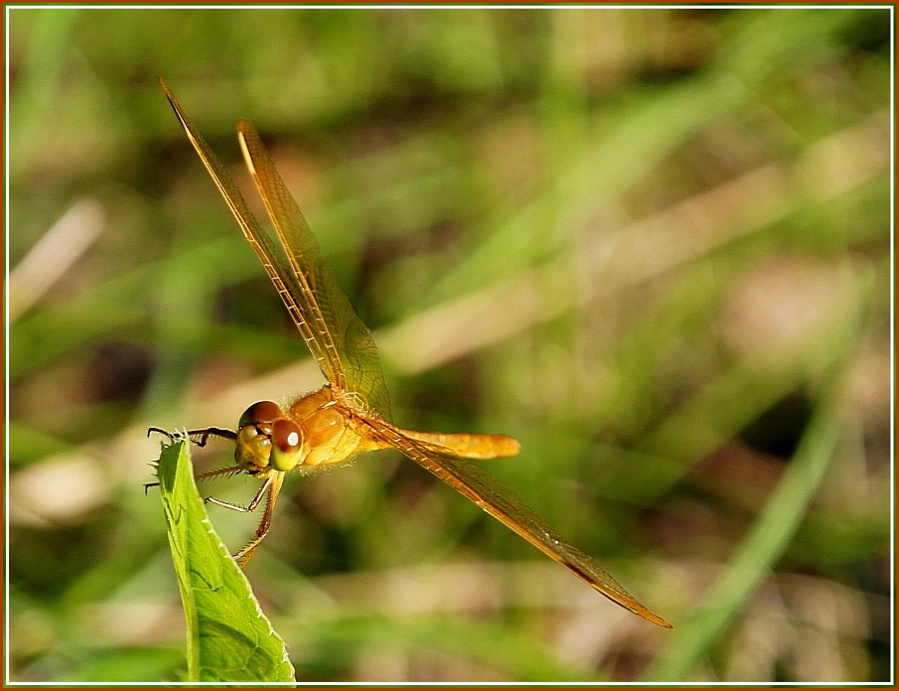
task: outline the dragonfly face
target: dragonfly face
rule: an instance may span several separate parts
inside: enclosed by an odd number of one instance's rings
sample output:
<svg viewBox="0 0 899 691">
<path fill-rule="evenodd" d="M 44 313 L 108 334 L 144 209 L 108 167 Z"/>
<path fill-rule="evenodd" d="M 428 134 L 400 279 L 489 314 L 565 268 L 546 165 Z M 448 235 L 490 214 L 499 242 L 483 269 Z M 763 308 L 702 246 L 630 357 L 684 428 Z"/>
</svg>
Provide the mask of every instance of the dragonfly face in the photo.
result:
<svg viewBox="0 0 899 691">
<path fill-rule="evenodd" d="M 235 454 L 235 459 L 240 467 L 250 474 L 259 475 L 270 470 L 285 472 L 291 470 L 301 462 L 306 451 L 303 433 L 295 422 L 285 417 L 278 405 L 271 401 L 261 401 L 252 405 L 243 413 L 238 424 Z"/>
<path fill-rule="evenodd" d="M 218 429 L 192 431 L 193 438 L 221 437 L 236 441 L 236 466 L 200 475 L 199 479 L 241 470 L 262 479 L 264 485 L 246 508 L 211 498 L 206 501 L 242 511 L 253 510 L 264 501 L 264 514 L 254 539 L 234 557 L 243 567 L 267 533 L 285 472 L 343 463 L 364 451 L 393 447 L 461 493 L 505 525 L 617 604 L 662 627 L 671 625 L 637 601 L 590 557 L 571 545 L 505 487 L 466 458 L 478 460 L 517 455 L 521 445 L 513 438 L 499 434 L 452 434 L 405 430 L 391 423 L 389 397 L 373 337 L 324 263 L 316 240 L 251 123 L 238 120 L 238 137 L 248 168 L 272 222 L 273 232 L 258 223 L 243 197 L 198 131 L 194 128 L 162 78 L 160 83 L 189 139 L 238 222 L 246 238 L 260 260 L 327 381 L 323 388 L 295 400 L 285 409 L 270 401 L 255 402 L 241 417 L 237 433 Z"/>
<path fill-rule="evenodd" d="M 265 477 L 275 472 L 309 471 L 320 466 L 338 464 L 351 460 L 361 452 L 387 448 L 391 446 L 373 434 L 369 426 L 361 423 L 358 414 L 327 385 L 321 389 L 296 399 L 285 409 L 271 401 L 260 401 L 249 407 L 240 418 L 236 435 L 235 459 L 240 469 L 256 477 Z"/>
</svg>

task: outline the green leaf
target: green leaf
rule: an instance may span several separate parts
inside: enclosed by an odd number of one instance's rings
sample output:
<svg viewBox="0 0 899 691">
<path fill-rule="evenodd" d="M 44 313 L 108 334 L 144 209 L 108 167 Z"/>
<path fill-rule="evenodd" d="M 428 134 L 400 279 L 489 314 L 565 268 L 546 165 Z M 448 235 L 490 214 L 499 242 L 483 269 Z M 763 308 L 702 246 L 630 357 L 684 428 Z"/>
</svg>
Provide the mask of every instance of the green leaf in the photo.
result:
<svg viewBox="0 0 899 691">
<path fill-rule="evenodd" d="M 187 681 L 295 681 L 295 671 L 288 658 L 284 641 L 273 629 L 254 596 L 249 583 L 212 527 L 194 481 L 187 442 L 179 441 L 164 448 L 161 455 L 158 474 L 169 540 L 187 622 Z"/>
</svg>

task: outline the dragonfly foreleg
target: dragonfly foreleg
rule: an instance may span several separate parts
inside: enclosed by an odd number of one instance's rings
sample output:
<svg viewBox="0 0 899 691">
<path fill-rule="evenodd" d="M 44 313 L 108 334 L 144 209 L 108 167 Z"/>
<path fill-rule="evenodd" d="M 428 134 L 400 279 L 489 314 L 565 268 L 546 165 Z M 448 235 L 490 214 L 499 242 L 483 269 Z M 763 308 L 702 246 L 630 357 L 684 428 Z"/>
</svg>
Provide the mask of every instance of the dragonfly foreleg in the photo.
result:
<svg viewBox="0 0 899 691">
<path fill-rule="evenodd" d="M 165 436 L 169 441 L 174 442 L 187 438 L 200 447 L 204 447 L 211 436 L 223 438 L 232 441 L 236 441 L 236 433 L 230 430 L 218 428 L 210 428 L 180 432 L 172 432 L 156 427 L 149 427 L 147 433 L 148 437 L 154 432 Z M 195 476 L 196 481 L 206 479 L 225 474 L 241 472 L 243 468 L 236 466 L 205 473 Z M 159 486 L 158 482 L 144 484 L 146 494 L 150 487 Z"/>
<path fill-rule="evenodd" d="M 187 435 L 197 446 L 204 447 L 210 436 L 221 438 L 231 441 L 236 441 L 237 436 L 235 431 L 219 428 L 207 428 L 199 430 L 191 430 L 187 431 Z"/>
<path fill-rule="evenodd" d="M 150 427 L 148 430 L 148 436 L 154 432 L 162 434 L 171 441 L 176 441 L 181 438 L 187 437 L 195 444 L 200 447 L 204 447 L 210 437 L 217 437 L 232 441 L 236 441 L 236 433 L 230 430 L 214 427 L 183 432 L 177 432 L 173 433 L 156 427 Z"/>
</svg>

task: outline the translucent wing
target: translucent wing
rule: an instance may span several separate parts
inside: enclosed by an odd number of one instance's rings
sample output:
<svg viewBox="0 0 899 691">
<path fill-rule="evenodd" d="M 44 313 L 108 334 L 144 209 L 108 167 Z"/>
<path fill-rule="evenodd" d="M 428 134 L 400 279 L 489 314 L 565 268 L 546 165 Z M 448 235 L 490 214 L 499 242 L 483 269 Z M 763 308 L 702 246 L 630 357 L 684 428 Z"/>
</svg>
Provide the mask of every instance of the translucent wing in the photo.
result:
<svg viewBox="0 0 899 691">
<path fill-rule="evenodd" d="M 626 609 L 662 627 L 672 628 L 668 622 L 642 605 L 591 557 L 570 544 L 508 489 L 487 473 L 467 461 L 437 452 L 414 440 L 404 436 L 393 426 L 382 421 L 367 421 L 374 434 L 447 483 L 545 554 L 572 571 L 600 593 Z"/>
<path fill-rule="evenodd" d="M 389 399 L 376 346 L 369 330 L 356 314 L 348 299 L 324 263 L 317 243 L 296 203 L 290 195 L 253 127 L 243 119 L 238 124 L 239 137 L 248 166 L 277 232 L 277 239 L 257 222 L 243 197 L 203 138 L 190 122 L 164 81 L 160 77 L 160 84 L 194 147 L 240 225 L 246 238 L 257 254 L 324 375 L 334 387 L 352 395 L 356 402 L 386 418 L 390 418 Z"/>
<path fill-rule="evenodd" d="M 291 269 L 292 287 L 297 293 L 293 304 L 288 306 L 295 321 L 306 338 L 329 380 L 343 391 L 360 394 L 368 406 L 386 418 L 389 414 L 389 400 L 376 345 L 368 328 L 357 315 L 348 299 L 323 261 L 317 242 L 296 203 L 288 191 L 253 126 L 246 119 L 238 122 L 239 136 L 248 165 L 285 250 Z"/>
</svg>

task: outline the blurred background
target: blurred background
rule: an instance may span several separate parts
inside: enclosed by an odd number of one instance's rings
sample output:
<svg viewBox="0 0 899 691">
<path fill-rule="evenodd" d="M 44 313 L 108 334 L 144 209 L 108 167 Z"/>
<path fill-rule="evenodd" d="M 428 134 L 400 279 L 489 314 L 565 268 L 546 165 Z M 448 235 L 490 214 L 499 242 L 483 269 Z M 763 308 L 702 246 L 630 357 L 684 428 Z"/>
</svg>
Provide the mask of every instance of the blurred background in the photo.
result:
<svg viewBox="0 0 899 691">
<path fill-rule="evenodd" d="M 255 123 L 321 243 L 325 258 L 380 345 L 397 424 L 414 429 L 507 433 L 522 440 L 522 454 L 486 466 L 564 535 L 603 564 L 641 601 L 676 625 L 663 631 L 615 606 L 408 460 L 387 452 L 320 476 L 293 479 L 279 503 L 272 532 L 245 571 L 304 681 L 635 681 L 856 682 L 889 680 L 892 655 L 890 113 L 891 9 L 871 9 L 247 10 L 30 8 L 8 10 L 8 650 L 11 681 L 166 681 L 184 667 L 184 626 L 157 493 L 144 491 L 160 446 L 146 428 L 234 427 L 243 408 L 261 398 L 288 399 L 323 382 L 265 274 L 181 130 L 155 79 L 162 74 L 253 204 L 258 200 L 240 159 L 234 124 L 241 115 Z M 254 532 L 257 518 L 210 507 L 212 522 L 234 551 Z M 206 483 L 201 492 L 246 503 L 257 488 L 248 477 Z M 229 465 L 233 449 L 221 442 L 194 454 L 199 471 Z"/>
</svg>

